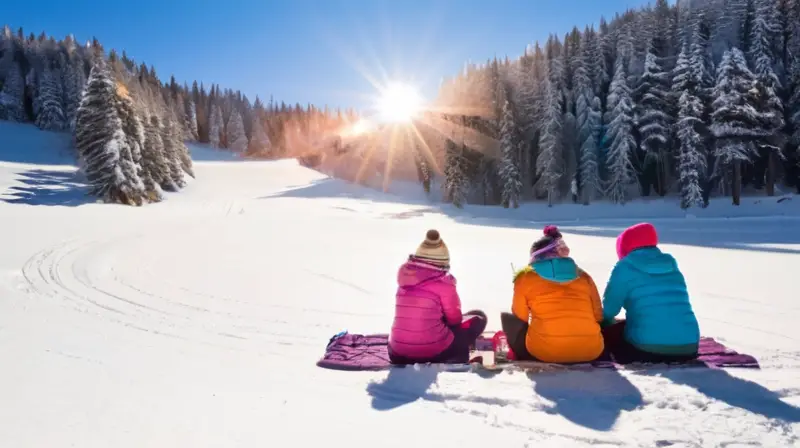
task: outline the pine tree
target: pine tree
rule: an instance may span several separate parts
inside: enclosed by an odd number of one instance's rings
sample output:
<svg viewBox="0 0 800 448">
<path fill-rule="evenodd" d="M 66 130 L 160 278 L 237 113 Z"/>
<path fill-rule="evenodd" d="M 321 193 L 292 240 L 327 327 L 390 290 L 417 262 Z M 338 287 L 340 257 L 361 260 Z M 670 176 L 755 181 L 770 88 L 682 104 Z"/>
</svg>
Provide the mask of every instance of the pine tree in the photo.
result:
<svg viewBox="0 0 800 448">
<path fill-rule="evenodd" d="M 692 89 L 694 85 L 698 83 L 694 76 L 691 64 L 690 55 L 685 44 L 678 56 L 675 67 L 673 71 L 671 94 L 676 98 L 676 103 L 680 102 L 680 98 L 685 91 Z"/>
<path fill-rule="evenodd" d="M 252 132 L 252 136 L 249 143 L 249 152 L 252 154 L 258 154 L 269 157 L 271 154 L 271 143 L 261 124 L 261 120 L 256 112 L 255 114 L 254 112 L 251 126 Z"/>
<path fill-rule="evenodd" d="M 216 104 L 212 104 L 209 123 L 209 141 L 212 147 L 217 148 L 221 148 L 221 142 L 222 132 L 224 128 L 224 124 L 221 109 Z"/>
<path fill-rule="evenodd" d="M 741 190 L 741 165 L 750 161 L 756 153 L 753 141 L 766 135 L 759 121 L 760 117 L 753 104 L 756 82 L 755 75 L 749 70 L 743 53 L 737 47 L 724 52 L 723 58 L 718 68 L 716 85 L 713 94 L 713 98 L 710 130 L 716 138 L 717 175 L 721 176 L 728 173 L 731 184 L 734 205 L 739 205 Z M 727 172 L 730 167 L 733 173 Z"/>
<path fill-rule="evenodd" d="M 148 202 L 159 202 L 162 198 L 161 191 L 155 182 L 147 165 L 149 160 L 145 159 L 145 146 L 146 144 L 145 127 L 127 88 L 122 85 L 118 85 L 116 89 L 115 103 L 118 115 L 121 121 L 137 176 L 141 179 L 145 197 Z"/>
<path fill-rule="evenodd" d="M 420 143 L 415 137 L 412 144 L 415 165 L 417 169 L 418 178 L 421 183 L 426 194 L 430 194 L 431 180 L 431 174 L 427 159 L 423 154 Z M 254 120 L 254 125 L 256 124 L 257 120 Z"/>
<path fill-rule="evenodd" d="M 715 84 L 715 70 L 706 29 L 706 25 L 703 20 L 698 20 L 693 31 L 690 52 L 687 56 L 692 70 L 699 82 L 699 90 L 696 92 L 708 109 L 711 102 L 710 94 Z M 704 117 L 704 121 L 707 121 L 707 117 Z"/>
<path fill-rule="evenodd" d="M 592 28 L 583 33 L 587 36 L 584 38 L 585 46 L 585 59 L 592 82 L 593 90 L 594 94 L 599 97 L 605 93 L 605 89 L 609 79 L 607 65 L 603 49 L 603 43 L 602 36 L 598 35 Z"/>
<path fill-rule="evenodd" d="M 183 139 L 190 141 L 199 141 L 197 116 L 195 103 L 190 97 L 185 100 L 184 112 L 185 114 L 185 126 L 186 132 Z"/>
<path fill-rule="evenodd" d="M 502 107 L 502 111 L 500 137 L 500 144 L 502 155 L 500 170 L 500 175 L 502 187 L 502 203 L 505 208 L 511 207 L 518 208 L 520 200 L 520 195 L 522 187 L 522 183 L 517 160 L 519 147 L 516 135 L 517 129 L 509 100 L 504 100 Z"/>
<path fill-rule="evenodd" d="M 705 111 L 701 99 L 686 90 L 679 99 L 679 113 L 677 125 L 678 129 L 677 134 L 680 144 L 679 173 L 681 189 L 681 208 L 688 208 L 692 206 L 704 206 L 703 190 L 700 183 L 706 168 L 706 159 L 703 136 L 700 131 L 703 126 L 702 118 Z"/>
<path fill-rule="evenodd" d="M 776 138 L 784 126 L 783 113 L 783 105 L 777 93 L 782 87 L 774 68 L 778 58 L 774 58 L 773 47 L 774 38 L 778 33 L 778 27 L 774 0 L 757 0 L 757 5 L 750 36 L 750 56 L 753 68 L 753 73 L 763 88 L 759 97 L 760 109 L 774 119 L 763 121 L 765 137 L 755 143 L 757 151 L 766 153 L 768 160 L 766 182 L 767 196 L 774 196 L 774 184 L 777 176 L 778 160 L 783 158 L 782 149 L 782 141 Z"/>
<path fill-rule="evenodd" d="M 0 118 L 11 121 L 22 122 L 26 120 L 26 115 L 24 107 L 24 101 L 25 81 L 19 63 L 13 62 L 10 64 L 4 80 L 2 90 L 0 90 Z"/>
<path fill-rule="evenodd" d="M 227 137 L 228 147 L 235 152 L 242 154 L 246 152 L 248 146 L 248 142 L 243 123 L 242 117 L 238 109 L 233 108 L 227 126 Z"/>
<path fill-rule="evenodd" d="M 598 154 L 599 134 L 601 122 L 601 103 L 595 94 L 595 90 L 587 68 L 587 61 L 592 55 L 592 44 L 591 40 L 588 47 L 584 48 L 585 55 L 579 57 L 574 73 L 574 83 L 577 94 L 576 103 L 576 121 L 579 146 L 578 173 L 578 181 L 576 186 L 583 203 L 587 205 L 602 190 L 599 176 L 598 163 Z"/>
<path fill-rule="evenodd" d="M 88 192 L 107 202 L 118 202 L 124 204 L 141 204 L 145 196 L 144 186 L 137 174 L 130 148 L 116 106 L 116 85 L 107 67 L 101 62 L 92 69 L 83 98 L 76 115 L 76 129 L 75 144 L 83 163 L 83 167 L 90 187 Z"/>
<path fill-rule="evenodd" d="M 599 174 L 599 163 L 598 159 L 599 147 L 599 133 L 602 119 L 601 114 L 601 103 L 599 98 L 593 96 L 589 105 L 585 103 L 588 95 L 582 95 L 577 105 L 578 109 L 579 135 L 581 139 L 579 166 L 579 174 L 580 178 L 579 191 L 583 203 L 588 205 L 592 199 L 602 195 L 602 185 Z"/>
<path fill-rule="evenodd" d="M 548 200 L 548 205 L 552 206 L 558 194 L 557 188 L 562 175 L 563 163 L 562 128 L 562 114 L 560 100 L 560 93 L 551 81 L 552 75 L 545 77 L 543 87 L 544 97 L 542 121 L 542 134 L 540 140 L 540 150 L 536 163 L 537 172 L 543 189 L 547 192 Z"/>
<path fill-rule="evenodd" d="M 174 144 L 174 151 L 177 156 L 176 160 L 177 160 L 176 166 L 178 170 L 183 172 L 178 176 L 180 177 L 180 186 L 185 186 L 185 180 L 182 173 L 188 174 L 191 178 L 196 178 L 190 151 L 182 137 L 182 130 L 176 117 L 173 121 L 173 130 L 172 128 Z"/>
<path fill-rule="evenodd" d="M 706 145 L 708 132 L 704 120 L 707 115 L 704 98 L 706 91 L 707 75 L 702 52 L 697 50 L 699 43 L 695 41 L 691 54 L 687 45 L 684 45 L 679 55 L 673 74 L 672 94 L 678 97 L 679 112 L 676 126 L 679 145 L 679 182 L 681 187 L 682 207 L 687 208 L 694 206 L 705 206 L 705 199 L 702 184 L 705 180 L 707 165 L 707 152 Z"/>
<path fill-rule="evenodd" d="M 668 73 L 663 70 L 657 60 L 657 56 L 651 51 L 646 54 L 644 69 L 639 85 L 633 95 L 636 102 L 636 110 L 635 121 L 640 137 L 640 147 L 645 153 L 645 165 L 655 163 L 659 165 L 658 191 L 662 196 L 667 193 L 668 153 L 668 145 L 672 121 L 669 93 L 669 82 Z"/>
<path fill-rule="evenodd" d="M 86 77 L 82 66 L 82 62 L 73 56 L 69 61 L 66 67 L 62 72 L 64 88 L 63 90 L 64 98 L 64 107 L 66 123 L 70 130 L 74 130 L 75 126 L 75 116 L 86 82 Z"/>
<path fill-rule="evenodd" d="M 787 100 L 786 105 L 786 115 L 790 140 L 790 144 L 794 147 L 795 177 L 794 181 L 799 193 L 800 191 L 800 0 L 789 0 L 786 5 L 787 15 L 786 20 L 788 36 L 785 53 L 788 70 L 786 93 Z"/>
<path fill-rule="evenodd" d="M 445 182 L 444 186 L 445 192 L 445 199 L 457 207 L 462 208 L 466 203 L 466 197 L 468 189 L 468 179 L 466 173 L 466 161 L 463 152 L 463 147 L 457 144 L 448 138 L 446 141 L 445 166 Z"/>
<path fill-rule="evenodd" d="M 632 134 L 634 123 L 634 111 L 630 88 L 627 82 L 627 74 L 624 67 L 624 57 L 618 56 L 615 66 L 615 74 L 610 87 L 605 120 L 607 127 L 606 137 L 610 144 L 606 158 L 607 170 L 609 174 L 609 180 L 606 194 L 610 200 L 616 203 L 626 203 L 628 186 L 635 180 L 635 173 L 632 158 L 636 143 Z"/>
<path fill-rule="evenodd" d="M 559 180 L 558 191 L 561 193 L 572 190 L 573 186 L 577 189 L 577 184 L 579 180 L 579 173 L 578 168 L 580 156 L 580 140 L 579 140 L 577 120 L 574 114 L 568 110 L 562 116 L 561 135 L 562 159 L 562 173 Z M 572 199 L 577 201 L 577 195 Z"/>
<path fill-rule="evenodd" d="M 793 132 L 791 138 L 791 142 L 797 149 L 798 160 L 800 164 L 800 57 L 795 57 L 790 70 L 790 99 L 788 105 L 789 115 L 789 119 Z"/>
<path fill-rule="evenodd" d="M 178 191 L 178 187 L 174 182 L 171 175 L 170 162 L 168 161 L 164 142 L 162 136 L 163 135 L 161 118 L 156 114 L 152 113 L 145 127 L 145 138 L 146 144 L 143 153 L 143 159 L 147 161 L 145 164 L 153 179 L 157 183 L 161 189 L 172 192 Z"/>
<path fill-rule="evenodd" d="M 181 138 L 182 134 L 176 118 L 171 113 L 166 113 L 162 119 L 161 136 L 164 150 L 163 151 L 165 161 L 168 168 L 168 176 L 174 186 L 178 189 L 185 187 L 185 182 L 183 174 L 182 159 L 181 154 L 185 146 Z"/>
<path fill-rule="evenodd" d="M 60 131 L 66 128 L 66 118 L 64 112 L 62 100 L 63 98 L 60 74 L 49 68 L 43 72 L 38 92 L 40 100 L 41 108 L 36 119 L 36 126 L 43 130 Z"/>
</svg>

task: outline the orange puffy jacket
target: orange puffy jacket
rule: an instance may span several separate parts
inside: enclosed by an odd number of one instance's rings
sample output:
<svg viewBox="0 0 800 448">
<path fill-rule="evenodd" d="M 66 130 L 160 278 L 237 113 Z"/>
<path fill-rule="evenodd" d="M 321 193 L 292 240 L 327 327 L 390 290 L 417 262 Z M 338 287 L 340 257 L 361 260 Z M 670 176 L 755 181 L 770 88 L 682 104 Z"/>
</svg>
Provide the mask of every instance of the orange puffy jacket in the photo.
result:
<svg viewBox="0 0 800 448">
<path fill-rule="evenodd" d="M 526 339 L 526 346 L 531 355 L 544 362 L 571 363 L 592 361 L 601 355 L 604 349 L 604 343 L 599 323 L 602 319 L 602 305 L 596 285 L 590 275 L 579 268 L 571 258 L 558 258 L 538 261 L 517 273 L 514 280 L 514 295 L 512 307 L 513 314 L 522 320 L 529 323 Z"/>
</svg>

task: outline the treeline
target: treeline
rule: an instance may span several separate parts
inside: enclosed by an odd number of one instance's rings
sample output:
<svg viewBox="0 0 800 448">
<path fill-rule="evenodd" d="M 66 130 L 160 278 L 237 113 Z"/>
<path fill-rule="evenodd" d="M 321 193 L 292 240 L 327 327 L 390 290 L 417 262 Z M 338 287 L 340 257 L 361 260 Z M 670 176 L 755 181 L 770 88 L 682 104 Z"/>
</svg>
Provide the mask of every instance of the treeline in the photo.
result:
<svg viewBox="0 0 800 448">
<path fill-rule="evenodd" d="M 711 195 L 729 195 L 738 206 L 744 186 L 774 196 L 777 184 L 800 190 L 800 10 L 800 0 L 683 0 L 671 5 L 665 0 L 658 0 L 652 5 L 620 14 L 610 21 L 602 18 L 598 27 L 575 28 L 562 38 L 553 35 L 542 45 L 535 43 L 517 60 L 492 60 L 483 65 L 468 65 L 463 72 L 443 84 L 437 103 L 440 109 L 450 110 L 447 120 L 492 136 L 497 147 L 468 147 L 455 134 L 448 140 L 443 158 L 445 197 L 454 204 L 484 203 L 515 207 L 523 200 L 572 201 L 587 204 L 600 198 L 621 204 L 638 196 L 680 194 L 682 207 L 707 206 Z"/>
<path fill-rule="evenodd" d="M 183 173 L 194 176 L 187 141 L 207 143 L 216 148 L 225 148 L 248 157 L 271 158 L 301 155 L 314 147 L 319 138 L 357 119 L 356 112 L 272 102 L 265 105 L 257 96 L 253 103 L 241 92 L 212 85 L 208 89 L 201 83 L 179 85 L 173 76 L 166 83 L 160 79 L 154 67 L 135 61 L 124 52 L 106 51 L 96 38 L 80 46 L 71 35 L 59 41 L 45 34 L 25 36 L 21 28 L 15 33 L 6 25 L 0 33 L 0 119 L 33 123 L 43 130 L 73 132 L 82 167 L 91 183 L 91 192 L 108 201 L 137 204 L 162 200 L 164 191 L 179 191 L 185 184 Z"/>
</svg>

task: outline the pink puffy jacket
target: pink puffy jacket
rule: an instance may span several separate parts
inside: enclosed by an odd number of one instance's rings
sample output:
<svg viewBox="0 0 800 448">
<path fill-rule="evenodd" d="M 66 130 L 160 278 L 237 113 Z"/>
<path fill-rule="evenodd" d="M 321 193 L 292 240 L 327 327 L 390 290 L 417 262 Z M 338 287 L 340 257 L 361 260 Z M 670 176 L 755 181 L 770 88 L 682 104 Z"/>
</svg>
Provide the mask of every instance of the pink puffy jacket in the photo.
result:
<svg viewBox="0 0 800 448">
<path fill-rule="evenodd" d="M 389 345 L 393 353 L 410 359 L 421 360 L 434 357 L 447 349 L 454 339 L 454 335 L 448 326 L 459 325 L 462 320 L 461 304 L 456 288 L 456 279 L 445 270 L 419 261 L 411 260 L 400 266 L 397 278 L 398 282 L 395 315 L 389 340 Z"/>
</svg>

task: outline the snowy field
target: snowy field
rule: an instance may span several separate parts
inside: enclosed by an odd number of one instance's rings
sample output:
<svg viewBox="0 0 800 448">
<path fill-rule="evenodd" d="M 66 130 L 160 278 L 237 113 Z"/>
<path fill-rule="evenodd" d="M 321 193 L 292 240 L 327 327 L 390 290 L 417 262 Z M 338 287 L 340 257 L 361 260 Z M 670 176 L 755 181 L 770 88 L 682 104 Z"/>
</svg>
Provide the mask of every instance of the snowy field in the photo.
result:
<svg viewBox="0 0 800 448">
<path fill-rule="evenodd" d="M 639 204 L 613 209 L 602 206 L 528 207 L 513 211 L 472 207 L 462 212 L 351 186 L 299 166 L 295 161 L 261 162 L 241 161 L 206 148 L 194 148 L 197 178 L 182 192 L 159 204 L 138 208 L 88 203 L 66 150 L 67 138 L 0 122 L 0 360 L 0 447 L 187 447 L 330 446 L 364 447 L 447 446 L 561 447 L 570 446 L 675 447 L 800 446 L 800 306 L 797 283 L 800 250 L 800 199 L 748 201 L 736 212 L 718 202 L 692 220 L 672 205 Z M 603 288 L 614 262 L 614 236 L 639 216 L 651 217 L 686 274 L 703 333 L 760 359 L 764 370 L 613 372 L 543 374 L 531 377 L 506 372 L 490 378 L 474 374 L 405 369 L 388 372 L 337 372 L 314 367 L 331 335 L 345 329 L 357 333 L 387 331 L 392 319 L 396 269 L 431 226 L 439 229 L 449 247 L 464 307 L 486 309 L 493 330 L 512 299 L 511 264 L 524 264 L 529 246 L 548 220 L 561 224 L 577 261 Z"/>
</svg>

